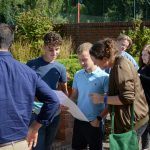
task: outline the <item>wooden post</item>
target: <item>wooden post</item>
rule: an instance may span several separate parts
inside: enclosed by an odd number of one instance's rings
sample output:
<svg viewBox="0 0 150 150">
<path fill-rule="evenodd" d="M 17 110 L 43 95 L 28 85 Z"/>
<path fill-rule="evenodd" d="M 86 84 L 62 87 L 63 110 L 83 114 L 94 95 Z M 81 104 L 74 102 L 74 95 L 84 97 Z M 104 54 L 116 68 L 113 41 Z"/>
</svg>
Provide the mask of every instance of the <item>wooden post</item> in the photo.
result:
<svg viewBox="0 0 150 150">
<path fill-rule="evenodd" d="M 77 7 L 77 23 L 80 23 L 80 4 L 79 0 L 78 0 Z"/>
</svg>

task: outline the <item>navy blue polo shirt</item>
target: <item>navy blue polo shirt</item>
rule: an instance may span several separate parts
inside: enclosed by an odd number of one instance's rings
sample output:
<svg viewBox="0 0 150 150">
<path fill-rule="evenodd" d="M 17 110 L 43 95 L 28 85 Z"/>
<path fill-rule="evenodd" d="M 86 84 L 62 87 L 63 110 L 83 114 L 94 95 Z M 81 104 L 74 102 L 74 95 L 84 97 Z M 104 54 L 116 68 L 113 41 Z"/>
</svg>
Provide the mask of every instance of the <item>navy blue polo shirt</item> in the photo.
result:
<svg viewBox="0 0 150 150">
<path fill-rule="evenodd" d="M 60 82 L 64 83 L 67 82 L 66 69 L 63 64 L 58 63 L 60 62 L 54 61 L 50 63 L 45 61 L 44 60 L 42 57 L 40 57 L 33 60 L 29 60 L 31 61 L 27 62 L 27 65 L 34 70 L 35 70 L 38 75 L 40 75 L 40 76 L 48 85 L 49 86 L 54 90 L 56 90 L 59 82 L 62 83 Z"/>
<path fill-rule="evenodd" d="M 50 63 L 45 61 L 42 56 L 38 58 L 34 59 L 27 62 L 27 65 L 32 68 L 32 69 L 36 71 L 36 72 L 48 85 L 50 87 L 54 90 L 57 90 L 58 84 L 61 83 L 65 83 L 67 82 L 66 69 L 63 64 L 60 63 L 56 61 L 50 62 Z M 42 103 L 38 102 L 34 102 L 33 109 L 33 110 L 37 115 L 40 110 L 42 105 Z M 54 115 L 56 116 L 61 112 L 59 111 Z"/>
<path fill-rule="evenodd" d="M 25 138 L 27 134 L 29 123 L 31 117 L 32 107 L 35 96 L 42 102 L 44 103 L 38 116 L 37 121 L 45 125 L 47 125 L 53 120 L 54 116 L 54 114 L 58 111 L 59 107 L 59 101 L 56 95 L 49 87 L 32 69 L 27 66 L 23 64 L 22 64 L 13 58 L 10 52 L 8 52 L 0 51 L 0 144 Z"/>
</svg>

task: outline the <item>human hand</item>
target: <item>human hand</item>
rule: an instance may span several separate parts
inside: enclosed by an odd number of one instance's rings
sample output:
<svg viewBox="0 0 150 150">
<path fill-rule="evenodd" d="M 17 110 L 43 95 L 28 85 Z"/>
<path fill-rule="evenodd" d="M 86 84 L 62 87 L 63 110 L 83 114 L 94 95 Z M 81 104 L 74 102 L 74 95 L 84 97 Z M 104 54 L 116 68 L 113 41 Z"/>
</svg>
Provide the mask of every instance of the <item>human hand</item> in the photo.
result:
<svg viewBox="0 0 150 150">
<path fill-rule="evenodd" d="M 90 96 L 94 104 L 104 103 L 102 101 L 102 96 L 100 94 L 96 93 L 91 93 Z"/>
<path fill-rule="evenodd" d="M 33 128 L 29 128 L 27 136 L 27 141 L 29 149 L 30 150 L 31 150 L 33 146 L 34 148 L 37 144 L 38 134 L 38 130 L 34 130 Z"/>
<path fill-rule="evenodd" d="M 65 106 L 61 104 L 60 103 L 60 108 L 61 112 L 65 112 L 69 110 L 69 107 Z"/>
<path fill-rule="evenodd" d="M 101 122 L 97 119 L 94 120 L 90 122 L 91 126 L 95 127 L 99 127 L 100 123 Z"/>
<path fill-rule="evenodd" d="M 43 125 L 37 122 L 38 121 L 33 121 L 33 122 L 29 128 L 27 136 L 26 140 L 27 138 L 27 141 L 29 149 L 30 150 L 33 148 L 31 147 L 35 147 L 37 143 L 38 137 L 38 132 L 39 128 Z"/>
</svg>

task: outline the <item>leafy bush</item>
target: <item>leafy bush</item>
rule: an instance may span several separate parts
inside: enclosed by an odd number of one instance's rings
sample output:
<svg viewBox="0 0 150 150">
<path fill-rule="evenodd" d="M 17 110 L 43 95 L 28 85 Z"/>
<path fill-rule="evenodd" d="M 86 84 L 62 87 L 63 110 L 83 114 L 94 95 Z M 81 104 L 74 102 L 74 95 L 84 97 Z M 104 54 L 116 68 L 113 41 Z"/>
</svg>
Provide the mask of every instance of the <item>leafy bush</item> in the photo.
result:
<svg viewBox="0 0 150 150">
<path fill-rule="evenodd" d="M 142 25 L 142 21 L 140 20 L 136 20 L 134 23 L 134 29 L 130 29 L 126 32 L 124 31 L 122 32 L 126 34 L 132 39 L 133 43 L 133 44 L 131 48 L 128 52 L 133 56 L 136 57 L 140 55 L 141 51 L 146 44 L 150 44 L 150 28 L 143 26 Z"/>
<path fill-rule="evenodd" d="M 28 42 L 24 41 L 17 41 L 15 42 L 14 42 L 11 48 L 11 50 L 10 50 L 14 58 L 24 63 L 28 62 L 27 61 L 37 57 L 41 55 L 42 53 L 42 45 L 40 48 L 40 44 L 38 49 L 33 49 L 33 44 L 32 46 L 33 42 L 32 44 Z"/>
<path fill-rule="evenodd" d="M 81 69 L 81 67 L 77 58 L 73 58 L 71 57 L 67 59 L 59 59 L 58 61 L 63 64 L 64 64 L 64 65 L 66 68 L 69 75 L 70 80 L 68 81 L 68 85 L 71 86 L 72 86 L 73 79 L 76 72 Z"/>
<path fill-rule="evenodd" d="M 11 51 L 14 57 L 15 58 L 20 61 L 23 62 L 27 62 L 28 60 L 33 59 L 42 55 L 43 51 L 43 40 L 39 41 L 35 43 L 27 41 L 20 40 L 16 40 L 13 44 L 11 48 Z M 73 46 L 71 38 L 65 38 L 64 36 L 62 46 L 61 45 L 61 50 L 60 54 L 58 58 L 61 59 L 69 58 L 70 56 L 70 55 L 75 58 L 77 57 L 73 55 L 72 54 L 73 50 Z"/>
<path fill-rule="evenodd" d="M 70 54 L 71 56 L 74 51 L 74 45 L 72 41 L 71 37 L 64 37 L 63 40 L 63 44 L 62 42 L 60 53 L 58 57 L 59 59 L 63 59 L 71 57 L 70 56 Z"/>
<path fill-rule="evenodd" d="M 35 9 L 25 12 L 21 13 L 17 16 L 16 17 L 17 30 L 17 34 L 16 35 L 17 39 L 19 39 L 24 40 L 37 42 L 42 39 L 45 33 L 52 30 L 53 29 L 52 24 L 50 20 L 47 16 L 43 15 L 44 14 L 40 11 Z"/>
</svg>

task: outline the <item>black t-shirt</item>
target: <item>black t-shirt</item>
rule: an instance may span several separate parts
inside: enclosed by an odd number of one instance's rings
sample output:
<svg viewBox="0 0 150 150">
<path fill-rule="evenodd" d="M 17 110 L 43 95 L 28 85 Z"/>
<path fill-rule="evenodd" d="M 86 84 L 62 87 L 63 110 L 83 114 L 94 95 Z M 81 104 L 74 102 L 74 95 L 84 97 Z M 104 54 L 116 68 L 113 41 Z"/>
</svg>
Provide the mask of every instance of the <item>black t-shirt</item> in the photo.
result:
<svg viewBox="0 0 150 150">
<path fill-rule="evenodd" d="M 141 81 L 145 94 L 147 101 L 150 107 L 150 65 L 147 66 L 146 64 L 144 67 L 139 67 L 141 68 L 137 71 L 140 73 L 140 77 Z"/>
</svg>

